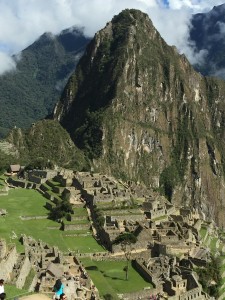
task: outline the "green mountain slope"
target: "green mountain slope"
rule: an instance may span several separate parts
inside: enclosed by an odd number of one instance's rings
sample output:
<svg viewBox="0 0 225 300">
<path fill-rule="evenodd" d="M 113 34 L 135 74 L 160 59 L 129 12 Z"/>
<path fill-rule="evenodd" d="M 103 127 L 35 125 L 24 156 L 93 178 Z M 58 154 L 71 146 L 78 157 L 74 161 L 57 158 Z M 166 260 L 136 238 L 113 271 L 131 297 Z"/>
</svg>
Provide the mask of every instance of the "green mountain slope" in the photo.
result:
<svg viewBox="0 0 225 300">
<path fill-rule="evenodd" d="M 11 164 L 19 163 L 24 165 L 39 168 L 49 167 L 51 168 L 57 165 L 61 167 L 72 168 L 76 170 L 82 170 L 88 167 L 88 163 L 83 154 L 74 144 L 70 138 L 69 134 L 66 131 L 59 123 L 53 120 L 44 120 L 34 123 L 30 129 L 24 130 L 16 128 L 12 130 L 4 141 L 0 141 L 0 156 L 1 160 L 0 165 L 0 169 L 6 169 L 10 163 Z"/>
<path fill-rule="evenodd" d="M 224 177 L 225 165 L 224 155 L 225 151 L 224 135 L 225 95 L 225 82 L 203 77 L 195 71 L 185 57 L 178 54 L 175 48 L 168 46 L 154 27 L 146 14 L 136 10 L 125 10 L 108 23 L 105 28 L 97 33 L 77 66 L 76 71 L 70 79 L 56 108 L 54 116 L 67 129 L 75 143 L 92 159 L 97 169 L 125 179 L 132 179 L 143 182 L 166 195 L 171 202 L 189 206 L 194 206 L 205 218 L 214 219 L 221 225 L 225 225 L 225 201 L 223 195 L 225 191 Z"/>
<path fill-rule="evenodd" d="M 13 72 L 8 72 L 0 77 L 0 104 L 1 108 L 0 115 L 0 136 L 5 135 L 9 128 L 16 126 L 23 128 L 29 127 L 34 121 L 42 119 L 52 112 L 55 104 L 58 100 L 62 90 L 66 83 L 68 78 L 74 70 L 76 65 L 86 46 L 89 40 L 83 36 L 82 32 L 74 28 L 69 30 L 65 30 L 56 36 L 47 33 L 42 35 L 37 41 L 27 48 L 23 50 L 17 63 L 17 71 Z"/>
</svg>

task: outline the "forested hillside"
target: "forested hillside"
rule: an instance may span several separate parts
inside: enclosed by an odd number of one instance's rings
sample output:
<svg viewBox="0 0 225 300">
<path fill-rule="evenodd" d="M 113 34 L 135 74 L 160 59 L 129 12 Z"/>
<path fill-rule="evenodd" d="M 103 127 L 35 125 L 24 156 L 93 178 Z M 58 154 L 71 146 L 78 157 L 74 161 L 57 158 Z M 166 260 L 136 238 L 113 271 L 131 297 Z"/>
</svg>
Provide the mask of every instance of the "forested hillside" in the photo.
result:
<svg viewBox="0 0 225 300">
<path fill-rule="evenodd" d="M 76 65 L 84 50 L 89 40 L 83 36 L 82 32 L 74 28 L 69 30 L 65 30 L 56 36 L 49 33 L 45 33 L 35 42 L 21 53 L 20 57 L 14 55 L 14 58 L 17 62 L 17 71 L 9 72 L 0 77 L 0 104 L 1 108 L 0 113 L 0 137 L 6 134 L 9 128 L 16 126 L 22 128 L 29 127 L 32 123 L 45 117 L 51 113 L 66 83 L 68 78 L 74 70 Z"/>
</svg>

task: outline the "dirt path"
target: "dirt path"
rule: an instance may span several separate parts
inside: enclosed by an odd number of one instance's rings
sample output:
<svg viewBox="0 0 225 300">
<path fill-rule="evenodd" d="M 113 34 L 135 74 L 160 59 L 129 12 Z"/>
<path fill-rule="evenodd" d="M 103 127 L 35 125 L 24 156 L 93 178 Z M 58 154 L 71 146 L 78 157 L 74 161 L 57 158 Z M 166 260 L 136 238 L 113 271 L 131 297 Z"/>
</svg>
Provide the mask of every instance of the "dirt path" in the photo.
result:
<svg viewBox="0 0 225 300">
<path fill-rule="evenodd" d="M 20 298 L 20 300 L 48 300 L 52 298 L 50 298 L 45 295 L 39 294 L 34 294 L 36 295 L 31 295 Z"/>
</svg>

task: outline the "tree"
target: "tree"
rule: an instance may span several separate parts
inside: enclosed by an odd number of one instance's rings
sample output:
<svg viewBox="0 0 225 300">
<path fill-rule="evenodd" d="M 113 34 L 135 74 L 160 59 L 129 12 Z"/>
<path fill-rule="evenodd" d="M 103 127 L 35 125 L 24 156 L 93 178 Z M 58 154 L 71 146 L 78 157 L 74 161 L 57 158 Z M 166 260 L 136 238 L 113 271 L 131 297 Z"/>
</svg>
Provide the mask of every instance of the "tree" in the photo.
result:
<svg viewBox="0 0 225 300">
<path fill-rule="evenodd" d="M 62 218 L 67 216 L 69 214 L 73 213 L 72 204 L 67 201 L 61 201 L 63 202 L 59 202 L 54 208 L 53 207 L 49 214 L 49 218 L 53 220 L 58 220 Z"/>
<path fill-rule="evenodd" d="M 136 243 L 137 239 L 137 238 L 134 234 L 129 232 L 125 232 L 116 237 L 114 244 L 120 244 L 121 246 L 121 248 L 124 253 L 126 260 L 126 265 L 123 269 L 125 272 L 125 279 L 128 280 L 129 263 L 131 259 L 132 254 L 132 250 L 131 245 L 132 244 Z"/>
</svg>

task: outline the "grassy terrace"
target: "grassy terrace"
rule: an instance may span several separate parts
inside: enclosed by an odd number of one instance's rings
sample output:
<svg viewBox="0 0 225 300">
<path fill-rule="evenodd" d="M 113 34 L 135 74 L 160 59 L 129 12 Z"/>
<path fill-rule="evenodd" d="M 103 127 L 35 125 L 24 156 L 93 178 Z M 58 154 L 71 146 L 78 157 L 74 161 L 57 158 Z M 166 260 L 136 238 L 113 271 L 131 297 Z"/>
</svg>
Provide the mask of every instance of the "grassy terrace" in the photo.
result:
<svg viewBox="0 0 225 300">
<path fill-rule="evenodd" d="M 49 182 L 55 186 L 60 187 L 62 187 L 62 185 L 60 184 L 61 183 L 53 180 L 48 180 Z"/>
<path fill-rule="evenodd" d="M 28 290 L 23 289 L 19 289 L 14 286 L 15 285 L 5 284 L 5 291 L 7 295 L 7 300 L 13 300 L 16 298 L 14 297 L 26 296 L 31 294 L 33 293 L 26 291 Z"/>
<path fill-rule="evenodd" d="M 203 241 L 206 235 L 207 231 L 208 230 L 204 227 L 201 227 L 200 231 L 200 235 L 202 239 Z"/>
<path fill-rule="evenodd" d="M 84 236 L 78 237 L 66 236 L 64 232 L 59 230 L 58 228 L 60 224 L 48 219 L 22 220 L 19 216 L 47 216 L 48 210 L 44 207 L 46 200 L 41 194 L 34 190 L 20 189 L 11 189 L 8 196 L 0 196 L 0 208 L 6 209 L 9 215 L 0 218 L 0 237 L 5 239 L 9 242 L 16 243 L 18 251 L 23 251 L 23 247 L 18 240 L 21 234 L 25 234 L 31 236 L 36 239 L 40 239 L 49 244 L 58 246 L 60 250 L 65 251 L 72 250 L 70 251 L 89 252 L 97 252 L 104 251 L 103 249 L 95 240 L 91 235 L 83 237 Z M 14 233 L 16 234 L 17 238 L 14 238 Z"/>
<path fill-rule="evenodd" d="M 80 207 L 76 208 L 73 209 L 74 213 L 74 216 L 80 216 L 81 217 L 88 216 L 88 214 L 86 208 Z"/>
<path fill-rule="evenodd" d="M 100 295 L 102 297 L 107 294 L 111 294 L 113 297 L 113 299 L 118 299 L 116 293 L 126 293 L 138 291 L 142 290 L 145 287 L 152 287 L 145 279 L 140 276 L 138 272 L 129 264 L 128 280 L 125 279 L 125 273 L 123 269 L 126 265 L 126 261 L 95 261 L 88 259 L 82 259 L 82 262 L 97 288 L 99 289 Z"/>
</svg>

